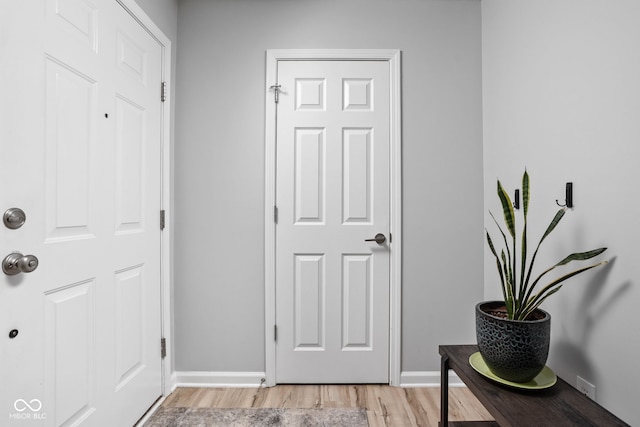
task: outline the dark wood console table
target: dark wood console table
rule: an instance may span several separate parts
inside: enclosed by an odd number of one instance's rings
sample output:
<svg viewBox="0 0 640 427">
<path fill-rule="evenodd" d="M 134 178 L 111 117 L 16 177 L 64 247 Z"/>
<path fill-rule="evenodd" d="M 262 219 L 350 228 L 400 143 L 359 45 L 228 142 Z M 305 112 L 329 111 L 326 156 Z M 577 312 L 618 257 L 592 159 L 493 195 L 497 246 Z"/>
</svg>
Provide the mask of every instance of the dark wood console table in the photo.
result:
<svg viewBox="0 0 640 427">
<path fill-rule="evenodd" d="M 568 426 L 592 427 L 629 426 L 627 424 L 559 378 L 554 386 L 543 390 L 524 391 L 500 385 L 484 377 L 473 369 L 469 363 L 469 356 L 478 350 L 476 345 L 446 345 L 438 347 L 441 358 L 441 426 L 490 426 L 513 427 Z M 448 372 L 451 368 L 473 393 L 493 417 L 497 421 L 448 422 Z"/>
</svg>

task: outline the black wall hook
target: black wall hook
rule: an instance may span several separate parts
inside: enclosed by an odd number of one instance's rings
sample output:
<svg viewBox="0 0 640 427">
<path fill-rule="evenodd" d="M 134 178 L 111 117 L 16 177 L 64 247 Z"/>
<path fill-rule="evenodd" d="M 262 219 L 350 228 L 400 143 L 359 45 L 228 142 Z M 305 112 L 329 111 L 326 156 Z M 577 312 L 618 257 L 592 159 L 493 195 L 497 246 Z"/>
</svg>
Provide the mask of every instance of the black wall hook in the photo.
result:
<svg viewBox="0 0 640 427">
<path fill-rule="evenodd" d="M 520 190 L 518 189 L 517 188 L 514 192 L 514 198 L 513 207 L 516 209 L 520 209 Z"/>
<path fill-rule="evenodd" d="M 573 184 L 572 182 L 568 182 L 567 184 L 566 182 L 565 195 L 565 203 L 564 205 L 560 204 L 558 200 L 556 198 L 556 203 L 557 205 L 562 207 L 573 208 Z"/>
</svg>

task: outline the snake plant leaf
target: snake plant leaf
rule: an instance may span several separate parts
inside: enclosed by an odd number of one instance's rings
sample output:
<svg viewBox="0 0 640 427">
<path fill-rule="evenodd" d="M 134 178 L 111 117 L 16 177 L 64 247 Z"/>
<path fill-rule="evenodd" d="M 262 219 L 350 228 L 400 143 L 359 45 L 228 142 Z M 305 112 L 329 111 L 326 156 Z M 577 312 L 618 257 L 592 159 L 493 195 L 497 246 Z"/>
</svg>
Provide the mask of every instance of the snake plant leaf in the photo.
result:
<svg viewBox="0 0 640 427">
<path fill-rule="evenodd" d="M 491 251 L 495 258 L 498 271 L 501 283 L 501 288 L 503 295 L 503 297 L 506 301 L 507 297 L 505 291 L 505 281 L 503 269 L 500 260 L 499 256 L 498 256 L 489 233 L 485 229 L 486 233 L 486 238 Z"/>
<path fill-rule="evenodd" d="M 529 176 L 526 170 L 525 170 L 522 181 L 523 201 L 523 211 L 525 219 L 526 221 L 526 215 L 527 217 L 529 203 L 530 193 L 530 183 Z"/>
<path fill-rule="evenodd" d="M 572 261 L 580 261 L 590 259 L 602 253 L 608 249 L 605 247 L 589 251 L 578 253 L 574 253 L 568 256 L 564 259 L 555 265 L 558 266 L 565 265 Z"/>
<path fill-rule="evenodd" d="M 507 273 L 506 282 L 504 286 L 504 294 L 506 294 L 505 300 L 505 304 L 509 318 L 513 315 L 514 309 L 514 305 L 515 301 L 512 283 L 513 278 L 509 271 L 507 259 L 506 260 L 504 249 L 501 253 L 502 261 L 504 270 L 508 272 Z"/>
<path fill-rule="evenodd" d="M 566 212 L 566 208 L 562 208 L 557 212 L 538 243 L 535 250 L 528 268 L 527 276 L 525 282 L 525 288 L 528 286 L 531 276 L 533 269 L 534 264 L 537 257 L 538 252 L 542 243 L 546 238 L 556 227 Z M 539 275 L 538 279 L 541 277 Z"/>
<path fill-rule="evenodd" d="M 504 189 L 498 179 L 497 186 L 497 190 L 499 198 L 501 202 L 505 221 L 508 230 L 511 236 L 515 239 L 515 217 L 513 205 L 511 200 L 508 194 Z"/>
<path fill-rule="evenodd" d="M 527 228 L 526 217 L 525 215 L 523 229 L 521 240 L 521 259 L 520 284 L 518 290 L 518 298 L 521 299 L 523 298 L 525 290 L 525 276 L 527 256 Z"/>
<path fill-rule="evenodd" d="M 511 275 L 509 272 L 507 258 L 506 258 L 504 250 L 502 250 L 501 253 L 502 266 L 505 273 L 505 291 L 507 294 L 507 298 L 509 294 L 509 293 L 507 289 L 510 285 L 511 281 Z"/>
<path fill-rule="evenodd" d="M 534 303 L 541 298 L 548 292 L 559 285 L 561 283 L 574 276 L 586 271 L 600 266 L 608 263 L 608 261 L 606 260 L 593 265 L 588 266 L 574 271 L 566 274 L 556 279 L 541 289 L 538 293 L 533 296 L 529 298 L 530 293 L 533 289 L 533 285 L 529 290 L 526 301 L 528 306 L 530 300 Z M 553 269 L 555 266 L 549 269 L 549 270 Z"/>
<path fill-rule="evenodd" d="M 516 288 L 517 266 L 516 241 L 515 218 L 514 208 L 511 199 L 499 180 L 497 182 L 497 192 L 502 206 L 504 219 L 509 233 L 512 237 L 513 257 L 509 256 L 509 272 L 512 280 L 508 282 L 515 299 Z M 508 250 L 509 246 L 505 240 L 505 244 Z M 516 298 L 513 303 L 517 303 Z"/>
<path fill-rule="evenodd" d="M 526 305 L 521 312 L 514 316 L 514 320 L 526 320 L 546 299 L 550 296 L 554 294 L 560 290 L 563 285 L 559 285 L 550 291 L 545 295 L 536 301 Z"/>
<path fill-rule="evenodd" d="M 501 234 L 503 238 L 504 244 L 507 251 L 507 257 L 509 262 L 507 263 L 507 267 L 505 268 L 505 272 L 507 276 L 511 276 L 513 272 L 512 269 L 511 256 L 511 252 L 509 248 L 509 246 L 506 235 L 498 222 L 492 212 L 489 212 L 493 220 Z"/>
<path fill-rule="evenodd" d="M 518 291 L 518 299 L 522 301 L 526 288 L 525 276 L 527 257 L 528 242 L 527 235 L 527 218 L 530 194 L 530 185 L 529 176 L 525 168 L 522 180 L 523 200 L 523 228 L 521 242 L 521 270 L 520 283 Z"/>
<path fill-rule="evenodd" d="M 547 236 L 553 231 L 563 217 L 566 212 L 566 208 L 561 208 L 555 215 L 544 234 L 543 235 L 540 241 L 540 244 L 544 241 Z"/>
<path fill-rule="evenodd" d="M 529 298 L 534 289 L 539 282 L 545 275 L 553 270 L 557 267 L 568 264 L 573 261 L 581 261 L 590 259 L 602 253 L 608 249 L 606 247 L 589 251 L 577 253 L 573 253 L 566 257 L 562 260 L 546 270 L 542 272 L 530 286 L 526 295 L 524 298 L 525 300 Z M 601 263 L 597 265 L 601 265 Z"/>
</svg>

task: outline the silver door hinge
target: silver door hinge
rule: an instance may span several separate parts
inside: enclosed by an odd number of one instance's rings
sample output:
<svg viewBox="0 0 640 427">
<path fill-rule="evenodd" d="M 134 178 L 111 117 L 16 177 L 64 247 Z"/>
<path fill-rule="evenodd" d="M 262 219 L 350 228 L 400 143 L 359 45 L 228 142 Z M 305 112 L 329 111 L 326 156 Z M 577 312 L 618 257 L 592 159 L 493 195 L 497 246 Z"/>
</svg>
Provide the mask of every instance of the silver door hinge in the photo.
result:
<svg viewBox="0 0 640 427">
<path fill-rule="evenodd" d="M 276 104 L 279 103 L 279 93 L 281 90 L 281 85 L 273 85 L 268 88 L 274 92 L 274 100 Z"/>
<path fill-rule="evenodd" d="M 161 338 L 161 357 L 163 360 L 166 356 L 166 338 L 162 337 L 164 338 Z"/>
<path fill-rule="evenodd" d="M 166 100 L 166 82 L 162 81 L 164 82 L 161 82 L 161 102 L 165 102 Z"/>
<path fill-rule="evenodd" d="M 277 341 L 278 332 L 277 325 L 274 325 L 274 341 Z"/>
<path fill-rule="evenodd" d="M 277 225 L 278 221 L 278 207 L 276 206 L 274 206 L 274 221 Z"/>
<path fill-rule="evenodd" d="M 165 226 L 165 210 L 161 210 L 160 213 L 160 230 L 164 230 Z"/>
</svg>

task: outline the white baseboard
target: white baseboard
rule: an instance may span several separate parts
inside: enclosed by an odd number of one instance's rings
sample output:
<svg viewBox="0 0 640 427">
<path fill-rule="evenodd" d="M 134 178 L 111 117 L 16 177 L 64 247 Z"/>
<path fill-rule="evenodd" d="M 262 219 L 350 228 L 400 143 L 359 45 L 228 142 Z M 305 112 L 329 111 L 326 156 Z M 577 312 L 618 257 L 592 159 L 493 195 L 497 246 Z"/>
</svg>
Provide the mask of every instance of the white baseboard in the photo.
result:
<svg viewBox="0 0 640 427">
<path fill-rule="evenodd" d="M 263 384 L 266 374 L 263 372 L 220 372 L 198 371 L 177 371 L 172 375 L 173 385 L 173 390 L 177 387 L 257 387 Z"/>
<path fill-rule="evenodd" d="M 401 387 L 440 387 L 440 371 L 406 371 L 401 373 L 400 384 Z M 461 387 L 465 385 L 453 371 L 449 371 L 449 387 Z"/>
<path fill-rule="evenodd" d="M 173 373 L 170 380 L 172 391 L 179 387 L 256 387 L 261 386 L 265 377 L 265 372 L 221 372 L 199 371 L 178 371 Z M 440 371 L 403 371 L 400 376 L 400 387 L 440 387 Z M 465 385 L 453 371 L 449 371 L 449 387 L 460 387 Z"/>
</svg>

